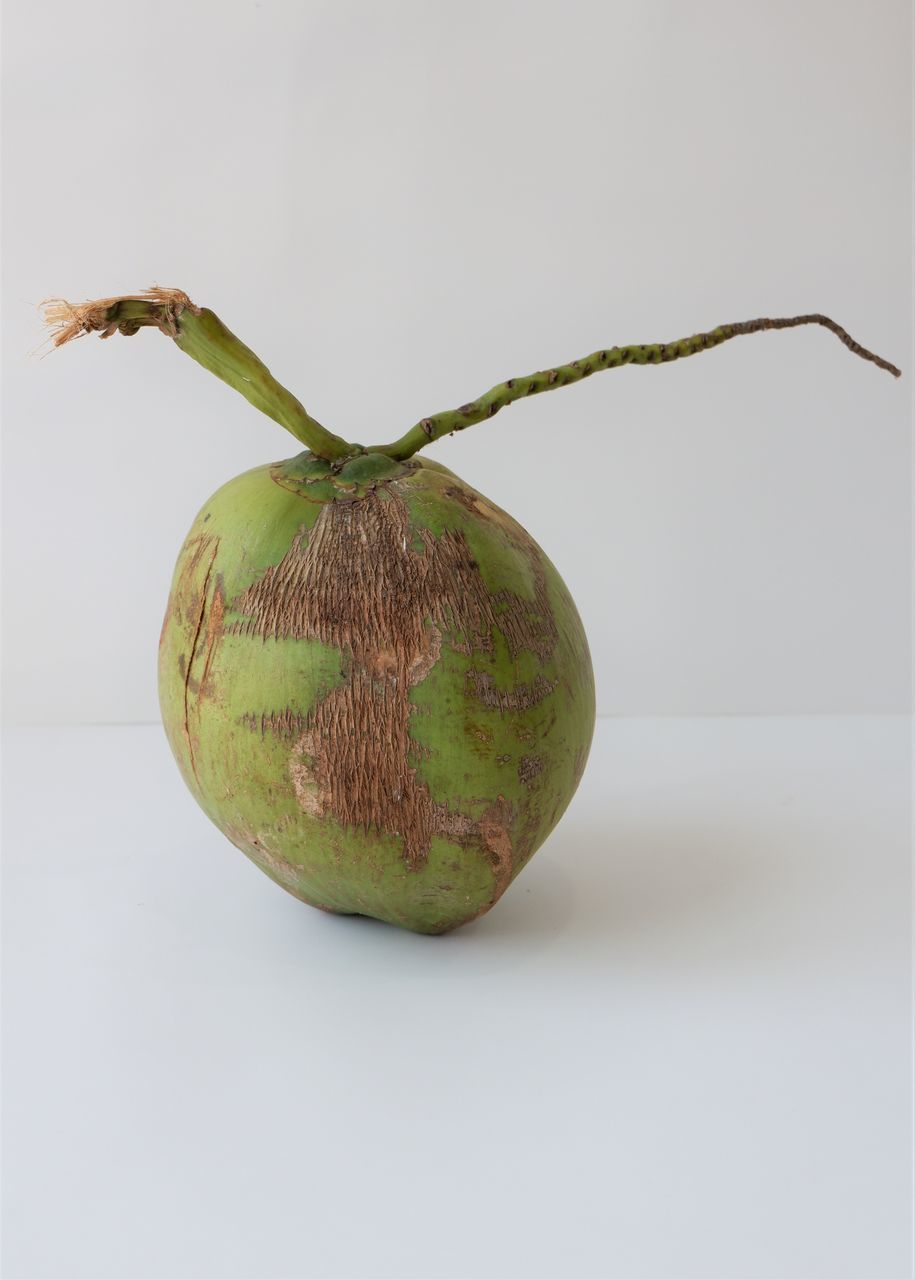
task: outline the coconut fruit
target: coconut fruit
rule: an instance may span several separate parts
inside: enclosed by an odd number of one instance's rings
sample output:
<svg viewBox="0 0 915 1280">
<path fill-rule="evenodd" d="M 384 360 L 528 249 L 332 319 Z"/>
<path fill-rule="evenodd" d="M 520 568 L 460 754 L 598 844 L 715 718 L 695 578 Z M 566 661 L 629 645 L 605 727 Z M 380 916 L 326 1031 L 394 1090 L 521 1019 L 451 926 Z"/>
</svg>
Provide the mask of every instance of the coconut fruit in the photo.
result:
<svg viewBox="0 0 915 1280">
<path fill-rule="evenodd" d="M 332 912 L 370 916 L 423 933 L 442 933 L 479 916 L 495 903 L 561 818 L 582 776 L 595 722 L 594 684 L 586 637 L 572 598 L 544 551 L 512 517 L 443 466 L 416 455 L 432 440 L 490 417 L 507 403 L 624 363 L 662 363 L 712 347 L 740 333 L 814 323 L 831 328 L 851 350 L 898 375 L 899 370 L 862 348 L 830 319 L 817 315 L 728 325 L 675 343 L 608 348 L 574 363 L 509 381 L 458 409 L 426 418 L 389 446 L 352 445 L 322 427 L 221 322 L 178 290 L 156 290 L 84 304 L 46 303 L 56 345 L 88 332 L 131 334 L 151 324 L 292 432 L 308 448 L 289 460 L 256 468 L 228 482 L 201 508 L 179 554 L 159 644 L 159 692 L 165 732 L 186 783 L 212 822 L 269 877 L 306 903 Z"/>
</svg>

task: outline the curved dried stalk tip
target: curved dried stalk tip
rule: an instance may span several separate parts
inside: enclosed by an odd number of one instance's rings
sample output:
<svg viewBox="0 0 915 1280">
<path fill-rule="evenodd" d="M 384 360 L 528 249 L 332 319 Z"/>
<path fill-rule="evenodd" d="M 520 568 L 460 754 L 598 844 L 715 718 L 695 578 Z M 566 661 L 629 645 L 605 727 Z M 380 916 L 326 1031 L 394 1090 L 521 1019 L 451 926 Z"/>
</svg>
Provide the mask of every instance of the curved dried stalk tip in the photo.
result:
<svg viewBox="0 0 915 1280">
<path fill-rule="evenodd" d="M 508 380 L 495 386 L 474 401 L 424 418 L 396 441 L 371 448 L 398 460 L 406 460 L 431 443 L 447 435 L 488 419 L 516 400 L 571 384 L 602 370 L 629 364 L 641 365 L 667 363 L 708 350 L 737 336 L 808 325 L 819 325 L 831 331 L 854 354 L 897 377 L 902 373 L 896 366 L 860 345 L 848 332 L 829 317 L 817 313 L 783 318 L 764 318 L 721 325 L 712 330 L 667 343 L 634 344 L 605 348 L 569 363 Z"/>
</svg>

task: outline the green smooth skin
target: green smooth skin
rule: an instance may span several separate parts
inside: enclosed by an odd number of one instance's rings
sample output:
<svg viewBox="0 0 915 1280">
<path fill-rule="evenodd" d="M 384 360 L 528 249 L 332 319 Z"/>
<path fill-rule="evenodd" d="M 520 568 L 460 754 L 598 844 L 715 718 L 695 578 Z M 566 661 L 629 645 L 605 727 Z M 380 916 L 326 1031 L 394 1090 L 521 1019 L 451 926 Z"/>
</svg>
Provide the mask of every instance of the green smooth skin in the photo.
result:
<svg viewBox="0 0 915 1280">
<path fill-rule="evenodd" d="M 584 631 L 571 597 L 555 569 L 516 522 L 437 463 L 416 459 L 406 465 L 370 453 L 336 469 L 307 453 L 285 463 L 256 468 L 227 483 L 207 502 L 192 526 L 178 559 L 160 644 L 160 700 L 166 732 L 186 782 L 211 820 L 267 874 L 298 898 L 329 911 L 369 915 L 423 933 L 442 933 L 488 910 L 505 887 L 480 840 L 434 836 L 425 862 L 412 868 L 404 858 L 404 841 L 389 832 L 344 826 L 332 815 L 305 811 L 293 782 L 296 743 L 316 705 L 347 678 L 347 654 L 318 640 L 245 635 L 232 627 L 246 620 L 237 605 L 243 592 L 284 557 L 299 534 L 307 538 L 326 502 L 359 502 L 373 487 L 401 497 L 409 513 L 410 546 L 421 554 L 424 539 L 462 531 L 487 589 L 534 600 L 530 547 L 539 558 L 558 635 L 554 650 L 546 661 L 522 648 L 514 657 L 496 625 L 487 652 L 461 651 L 459 628 L 444 630 L 439 658 L 410 692 L 410 764 L 435 801 L 476 824 L 497 801 L 510 811 L 511 873 L 513 879 L 559 820 L 578 785 L 591 741 L 595 714 L 592 670 Z M 512 696 L 539 682 L 540 700 L 512 709 Z M 503 700 L 483 699 L 468 672 L 472 667 Z M 556 687 L 542 697 L 543 681 Z"/>
</svg>

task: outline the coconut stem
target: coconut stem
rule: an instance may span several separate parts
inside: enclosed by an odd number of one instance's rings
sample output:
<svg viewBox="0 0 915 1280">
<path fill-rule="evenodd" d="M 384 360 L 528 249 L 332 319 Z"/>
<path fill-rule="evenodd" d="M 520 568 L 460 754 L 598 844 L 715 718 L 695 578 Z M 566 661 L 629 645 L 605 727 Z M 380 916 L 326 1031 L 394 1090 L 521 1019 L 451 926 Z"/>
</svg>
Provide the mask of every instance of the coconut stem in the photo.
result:
<svg viewBox="0 0 915 1280">
<path fill-rule="evenodd" d="M 890 363 L 861 346 L 838 324 L 824 315 L 810 314 L 788 318 L 762 319 L 722 325 L 711 331 L 669 343 L 632 345 L 604 349 L 570 363 L 498 384 L 479 398 L 460 407 L 422 419 L 404 435 L 391 444 L 373 447 L 373 451 L 382 452 L 397 460 L 408 459 L 421 449 L 444 436 L 489 418 L 502 408 L 521 398 L 567 385 L 601 370 L 627 364 L 659 364 L 699 353 L 737 336 L 772 329 L 790 328 L 810 324 L 817 324 L 828 328 L 855 354 L 898 377 L 902 372 Z"/>
<path fill-rule="evenodd" d="M 87 333 L 97 332 L 105 339 L 116 331 L 130 337 L 144 326 L 154 326 L 173 339 L 180 349 L 244 396 L 252 404 L 290 432 L 317 456 L 334 463 L 362 451 L 330 432 L 308 414 L 299 401 L 273 377 L 256 355 L 226 328 L 212 311 L 198 307 L 180 290 L 154 287 L 138 295 L 102 299 L 75 305 L 61 300 L 50 300 L 44 304 L 45 318 L 52 330 L 52 341 L 56 347 Z"/>
</svg>

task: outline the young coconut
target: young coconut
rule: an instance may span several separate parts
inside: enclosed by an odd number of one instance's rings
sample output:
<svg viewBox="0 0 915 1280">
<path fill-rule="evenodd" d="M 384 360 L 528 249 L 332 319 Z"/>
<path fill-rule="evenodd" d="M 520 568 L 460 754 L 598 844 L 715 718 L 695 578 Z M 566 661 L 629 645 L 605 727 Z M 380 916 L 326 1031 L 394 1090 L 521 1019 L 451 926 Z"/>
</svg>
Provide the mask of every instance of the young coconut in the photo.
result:
<svg viewBox="0 0 915 1280">
<path fill-rule="evenodd" d="M 493 905 L 561 818 L 582 776 L 595 722 L 594 684 L 587 642 L 574 602 L 548 557 L 515 520 L 443 466 L 416 455 L 429 443 L 492 416 L 511 402 L 625 364 L 658 364 L 698 353 L 742 334 L 817 323 L 829 329 L 853 352 L 899 377 L 899 369 L 866 350 L 830 319 L 819 314 L 730 324 L 672 343 L 607 348 L 566 365 L 507 381 L 460 408 L 426 417 L 393 443 L 367 447 L 350 444 L 320 425 L 210 310 L 199 308 L 180 290 L 153 288 L 144 293 L 74 305 L 58 300 L 44 304 L 56 346 L 94 330 L 104 337 L 152 325 L 298 438 L 306 450 L 289 460 L 256 468 L 225 484 L 202 508 L 180 551 L 161 635 L 158 684 L 165 731 L 186 783 L 213 823 L 264 872 L 301 900 L 332 912 L 369 915 L 425 934 L 443 933 L 479 916 Z"/>
</svg>

